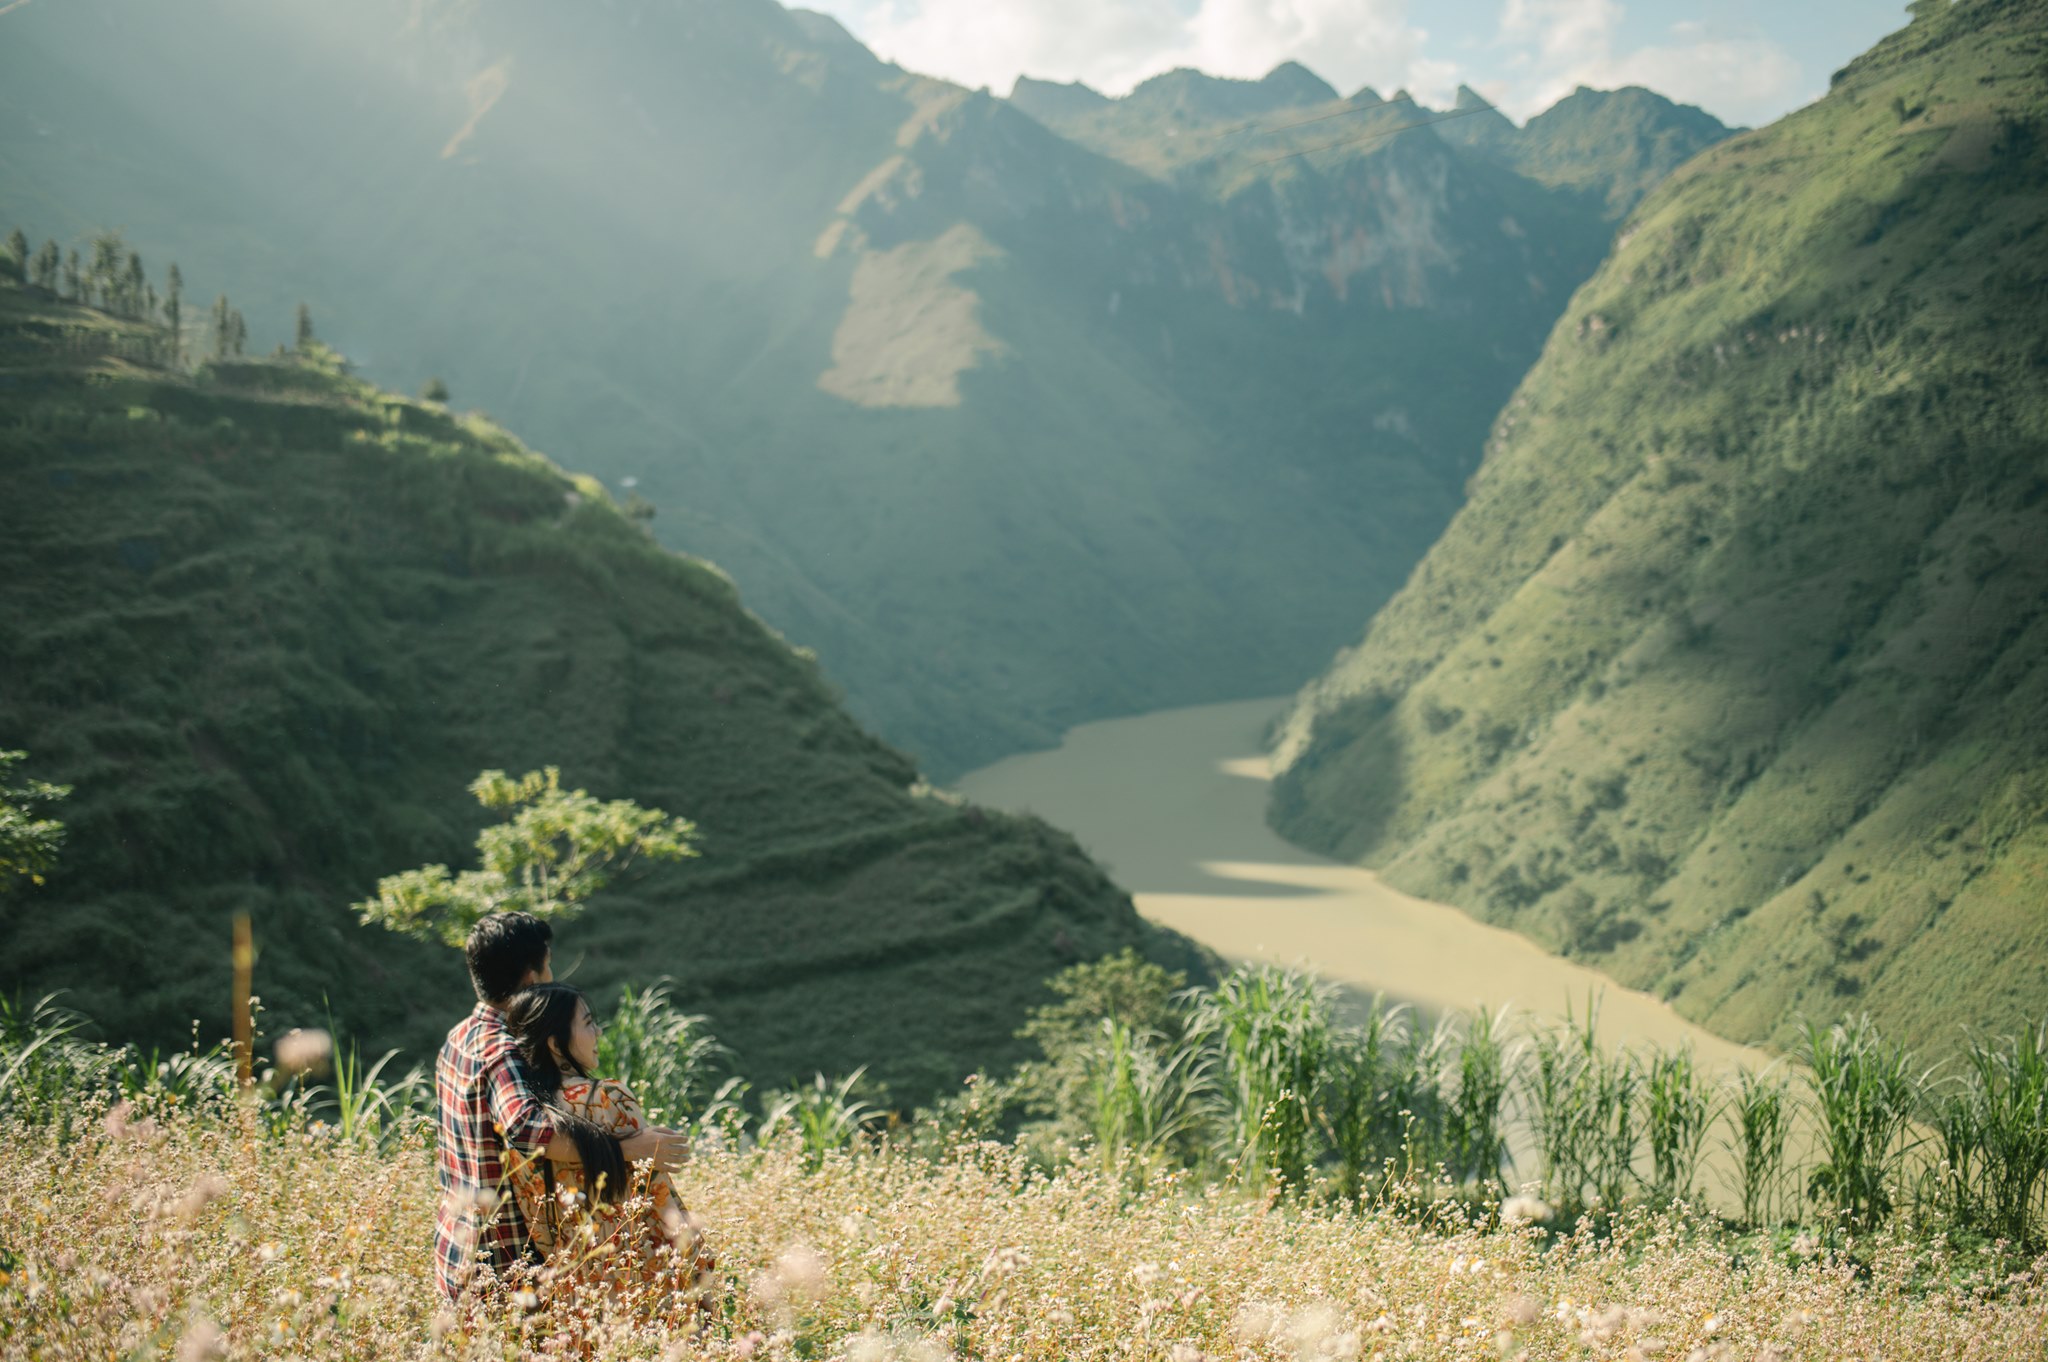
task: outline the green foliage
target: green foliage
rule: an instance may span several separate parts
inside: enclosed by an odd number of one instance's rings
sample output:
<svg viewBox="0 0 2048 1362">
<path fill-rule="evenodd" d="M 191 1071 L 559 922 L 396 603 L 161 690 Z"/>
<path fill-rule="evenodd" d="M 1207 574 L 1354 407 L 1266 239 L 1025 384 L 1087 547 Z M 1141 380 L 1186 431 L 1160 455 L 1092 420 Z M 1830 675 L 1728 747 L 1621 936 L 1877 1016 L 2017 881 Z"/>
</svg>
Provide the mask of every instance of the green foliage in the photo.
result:
<svg viewBox="0 0 2048 1362">
<path fill-rule="evenodd" d="M 431 1144 L 434 1137 L 432 1106 L 434 1090 L 433 1079 L 417 1065 L 395 1080 L 385 1078 L 386 1071 L 399 1056 L 397 1051 L 387 1051 L 365 1070 L 358 1047 L 351 1043 L 346 1052 L 335 1056 L 332 1090 L 313 1090 L 304 1107 L 330 1117 L 336 1137 L 345 1142 L 385 1150 L 407 1145 Z"/>
<path fill-rule="evenodd" d="M 1933 1123 L 1943 1154 L 1937 1172 L 1938 1194 L 1953 1223 L 2023 1247 L 2038 1247 L 2048 1240 L 2048 1225 L 2039 1224 L 2048 1187 L 2048 1023 L 1994 1042 L 1974 1036 L 1968 1046 L 1965 1073 L 1950 1078 L 1935 1101 Z"/>
<path fill-rule="evenodd" d="M 460 947 L 477 920 L 496 911 L 522 911 L 547 920 L 568 920 L 637 859 L 677 861 L 696 856 L 693 823 L 622 799 L 601 803 L 584 790 L 562 791 L 559 769 L 551 766 L 513 779 L 496 770 L 482 772 L 468 787 L 481 805 L 506 817 L 477 835 L 479 868 L 452 874 L 445 865 L 430 865 L 379 880 L 377 898 L 353 905 L 363 922 Z"/>
<path fill-rule="evenodd" d="M 1131 1159 L 1140 1170 L 1166 1159 L 1184 1162 L 1187 1143 L 1199 1136 L 1213 1088 L 1211 1073 L 1212 1057 L 1195 1043 L 1174 1044 L 1158 1031 L 1138 1031 L 1114 1017 L 1104 1017 L 1095 1043 L 1080 1052 L 1084 1086 L 1082 1099 L 1088 1131 L 1098 1156 L 1111 1168 Z"/>
<path fill-rule="evenodd" d="M 1768 1225 L 1780 1208 L 1785 1172 L 1786 1139 L 1792 1115 L 1789 1081 L 1774 1066 L 1761 1072 L 1741 1071 L 1736 1075 L 1724 1109 L 1729 1113 L 1733 1124 L 1732 1139 L 1725 1142 L 1735 1160 L 1736 1188 L 1742 1222 L 1754 1226 Z"/>
<path fill-rule="evenodd" d="M 53 293 L 58 289 L 61 255 L 55 240 L 46 240 L 33 258 L 29 273 L 29 281 L 43 290 Z"/>
<path fill-rule="evenodd" d="M 1229 1182 L 1257 1194 L 1335 1192 L 1340 1199 L 1425 1208 L 1447 1194 L 1491 1207 L 1507 1187 L 1492 1175 L 1461 1179 L 1430 1153 L 1453 1148 L 1459 1094 L 1444 1095 L 1454 1077 L 1491 1071 L 1496 1054 L 1541 1146 L 1550 1185 L 1570 1189 L 1573 1167 L 1579 1189 L 1567 1204 L 1535 1214 L 1567 1224 L 1595 1209 L 1602 1234 L 1627 1222 L 1619 1213 L 1645 1193 L 1662 1203 L 1685 1195 L 1698 1145 L 1699 1086 L 1687 1051 L 1605 1055 L 1591 1042 L 1592 1016 L 1537 1032 L 1524 1066 L 1496 1016 L 1474 1015 L 1462 1028 L 1413 1026 L 1408 1012 L 1375 1001 L 1358 1024 L 1331 1026 L 1320 1073 L 1289 1078 L 1314 1090 L 1299 1180 L 1281 1178 L 1273 1122 L 1247 1123 L 1224 1082 L 1226 1051 L 1195 1039 L 1172 1046 L 1110 1017 L 1099 1020 L 1074 1118 L 1087 1126 L 1079 1147 L 1022 1133 L 1016 1168 L 1089 1162 L 1151 1188 L 1163 1177 Z M 1976 1061 L 1952 1074 L 1934 1117 L 1940 1144 L 1900 1139 L 1898 1078 L 1911 1062 L 1861 1021 L 1811 1033 L 1820 1068 L 1801 1071 L 1815 1097 L 1822 1162 L 1804 1199 L 1779 1200 L 1791 1103 L 1783 1074 L 1741 1072 L 1721 1109 L 1708 1101 L 1706 1121 L 1727 1119 L 1745 1230 L 1772 1230 L 1779 1245 L 1802 1220 L 1832 1235 L 1885 1231 L 1982 1237 L 1989 1251 L 2031 1253 L 2048 1241 L 2048 1151 L 2042 1148 L 2043 1026 L 2026 1036 L 1973 1044 Z M 418 1069 L 391 1079 L 392 1053 L 366 1068 L 352 1043 L 339 1058 L 331 1086 L 268 1070 L 252 1093 L 238 1094 L 227 1044 L 162 1054 L 83 1041 L 86 1020 L 46 999 L 25 1011 L 0 1000 L 0 1118 L 48 1127 L 66 1144 L 107 1118 L 108 1128 L 178 1112 L 245 1112 L 272 1135 L 307 1135 L 389 1153 L 430 1142 L 430 1084 Z M 1003 1101 L 986 1102 L 987 1078 L 977 1075 L 902 1131 L 862 1071 L 766 1093 L 750 1121 L 745 1081 L 731 1077 L 712 1091 L 711 1062 L 724 1051 L 695 1018 L 677 1016 L 658 988 L 628 995 L 605 1032 L 635 1040 L 601 1055 L 599 1070 L 659 1102 L 662 1083 L 689 1096 L 665 1111 L 707 1141 L 743 1147 L 749 1125 L 762 1145 L 790 1144 L 814 1170 L 831 1157 L 893 1146 L 943 1162 L 990 1155 L 964 1147 L 1003 1137 Z M 1192 989 L 1178 1000 L 1185 1020 L 1217 1006 L 1301 1025 L 1303 989 L 1286 972 L 1249 968 L 1213 989 Z M 1241 1168 L 1257 1157 L 1273 1175 L 1246 1183 Z M 1553 1094 L 1574 1084 L 1580 1111 Z M 1641 1177 L 1639 1156 L 1648 1141 L 1652 1175 Z M 1930 1194 L 1916 1210 L 1907 1205 L 1916 1186 Z M 1888 1143 L 1868 1136 L 1881 1123 Z"/>
<path fill-rule="evenodd" d="M 0 750 L 0 893 L 12 887 L 16 877 L 25 876 L 38 886 L 54 863 L 64 838 L 63 823 L 43 815 L 44 811 L 71 793 L 70 787 L 13 775 L 13 767 L 26 760 L 27 752 Z"/>
<path fill-rule="evenodd" d="M 664 982 L 647 988 L 623 987 L 616 1008 L 604 1024 L 598 1046 L 598 1073 L 628 1084 L 655 1123 L 677 1127 L 696 1121 L 702 1123 L 711 1107 L 734 1096 L 730 1084 L 720 1085 L 719 1072 L 732 1055 L 709 1031 L 707 1016 L 682 1014 L 672 1003 L 670 983 Z"/>
<path fill-rule="evenodd" d="M 1427 1027 L 1405 1006 L 1388 1007 L 1376 996 L 1359 1026 L 1340 1026 L 1333 1032 L 1329 1067 L 1319 1094 L 1317 1120 L 1336 1168 L 1339 1193 L 1349 1200 L 1430 1180 L 1437 1159 L 1479 1168 L 1487 1158 L 1490 1067 L 1502 1057 L 1492 1033 L 1477 1037 L 1469 1060 L 1462 1052 L 1455 1063 L 1460 1076 L 1469 1072 L 1476 1080 L 1467 1106 L 1444 1101 L 1444 1067 L 1449 1033 L 1443 1026 Z M 1496 1102 L 1490 1114 L 1497 1124 L 1500 1113 Z"/>
<path fill-rule="evenodd" d="M 1262 965 L 1237 969 L 1195 999 L 1187 1031 L 1193 1040 L 1217 1052 L 1220 1084 L 1225 1105 L 1225 1137 L 1235 1175 L 1247 1186 L 1305 1186 L 1316 1154 L 1317 1115 L 1334 1045 L 1331 986 L 1297 971 Z"/>
<path fill-rule="evenodd" d="M 1498 1181 L 1509 1156 L 1504 1126 L 1505 1102 L 1511 1089 L 1518 1052 L 1507 1036 L 1508 1015 L 1505 1009 L 1491 1012 L 1481 1006 L 1468 1014 L 1457 1056 L 1454 1093 L 1446 1109 L 1446 1162 L 1454 1179 L 1483 1186 Z"/>
<path fill-rule="evenodd" d="M 60 1123 L 67 1138 L 75 1112 L 95 1094 L 106 1094 L 119 1082 L 120 1056 L 102 1046 L 89 1045 L 79 1035 L 87 1020 L 71 1010 L 58 1006 L 54 996 L 45 996 L 26 1009 L 0 995 L 0 1109 L 8 1118 L 39 1124 Z"/>
<path fill-rule="evenodd" d="M 1537 1138 L 1542 1183 L 1546 1196 L 1570 1218 L 1592 1205 L 1619 1206 L 1636 1185 L 1635 1163 L 1640 1133 L 1638 1099 L 1643 1080 L 1641 1062 L 1630 1050 L 1608 1050 L 1597 1038 L 1598 999 L 1590 998 L 1583 1018 L 1569 1010 L 1564 1024 L 1539 1031 L 1533 1040 L 1527 1105 Z"/>
<path fill-rule="evenodd" d="M 1039 1057 L 1026 1062 L 1003 1088 L 1003 1101 L 1038 1116 L 1053 1118 L 1048 1133 L 1078 1140 L 1096 1125 L 1088 1112 L 1092 1069 L 1105 1022 L 1112 1022 L 1131 1035 L 1158 1038 L 1158 1044 L 1171 1051 L 1184 1039 L 1185 1015 L 1175 999 L 1188 985 L 1185 972 L 1165 969 L 1128 948 L 1116 955 L 1067 967 L 1047 981 L 1059 1001 L 1035 1008 L 1017 1036 L 1035 1047 Z"/>
<path fill-rule="evenodd" d="M 882 1108 L 858 1096 L 866 1071 L 864 1067 L 834 1082 L 817 1073 L 811 1082 L 767 1094 L 757 1136 L 762 1141 L 794 1140 L 805 1154 L 808 1167 L 816 1168 L 828 1154 L 853 1150 L 876 1131 L 886 1118 Z"/>
<path fill-rule="evenodd" d="M 1717 1101 L 1710 1083 L 1697 1067 L 1690 1047 L 1655 1054 L 1645 1068 L 1645 1123 L 1650 1147 L 1655 1195 L 1667 1200 L 1692 1198 L 1698 1166 L 1717 1113 Z"/>
<path fill-rule="evenodd" d="M 1892 1215 L 1905 1161 L 1913 1145 L 1912 1123 L 1921 1103 L 1923 1083 L 1913 1070 L 1911 1054 L 1902 1046 L 1884 1041 L 1864 1015 L 1829 1028 L 1809 1021 L 1802 1057 L 1820 1133 L 1819 1159 L 1810 1176 L 1809 1195 L 1853 1230 L 1872 1230 Z"/>
<path fill-rule="evenodd" d="M 450 399 L 450 391 L 445 381 L 438 377 L 431 377 L 420 387 L 419 394 L 422 401 L 443 405 L 447 404 Z"/>
</svg>

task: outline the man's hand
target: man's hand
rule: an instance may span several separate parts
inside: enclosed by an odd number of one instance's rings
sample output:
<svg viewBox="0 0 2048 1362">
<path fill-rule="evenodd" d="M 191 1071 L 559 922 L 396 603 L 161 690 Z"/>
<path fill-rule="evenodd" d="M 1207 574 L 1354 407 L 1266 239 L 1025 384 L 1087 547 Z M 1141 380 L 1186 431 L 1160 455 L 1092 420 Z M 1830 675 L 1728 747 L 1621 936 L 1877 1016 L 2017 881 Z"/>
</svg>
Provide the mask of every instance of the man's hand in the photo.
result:
<svg viewBox="0 0 2048 1362">
<path fill-rule="evenodd" d="M 621 1150 L 626 1160 L 632 1164 L 650 1160 L 659 1171 L 673 1171 L 688 1159 L 690 1154 L 689 1142 L 682 1133 L 661 1127 L 650 1127 L 621 1140 Z"/>
</svg>

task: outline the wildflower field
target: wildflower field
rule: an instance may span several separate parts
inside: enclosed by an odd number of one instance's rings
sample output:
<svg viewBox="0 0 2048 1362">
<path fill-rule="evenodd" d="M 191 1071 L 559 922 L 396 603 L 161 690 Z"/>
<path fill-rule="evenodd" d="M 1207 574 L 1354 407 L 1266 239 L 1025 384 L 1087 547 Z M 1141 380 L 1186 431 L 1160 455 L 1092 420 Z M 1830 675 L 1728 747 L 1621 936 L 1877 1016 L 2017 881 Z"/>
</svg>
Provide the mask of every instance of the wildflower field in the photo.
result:
<svg viewBox="0 0 2048 1362">
<path fill-rule="evenodd" d="M 2038 1358 L 2048 1354 L 2048 1303 L 2040 1268 L 1992 1274 L 1940 1245 L 1876 1238 L 1840 1252 L 1756 1244 L 1739 1251 L 1683 1210 L 1624 1214 L 1604 1230 L 1558 1236 L 1452 1199 L 1428 1207 L 1396 1200 L 1364 1210 L 1273 1201 L 1166 1171 L 1140 1181 L 1083 1161 L 1048 1173 L 1004 1145 L 967 1145 L 936 1161 L 888 1147 L 810 1157 L 798 1142 L 704 1152 L 680 1179 L 723 1260 L 719 1311 L 701 1333 L 664 1321 L 505 1303 L 454 1316 L 439 1305 L 428 1263 L 436 1192 L 429 1153 L 416 1142 L 386 1150 L 303 1129 L 272 1135 L 230 1112 L 111 1123 L 62 1143 L 53 1128 L 13 1123 L 0 1130 L 0 1232 L 8 1277 L 0 1292 L 0 1348 L 11 1358 L 206 1357 L 343 1358 L 688 1357 L 1316 1359 L 1371 1358 Z"/>
<path fill-rule="evenodd" d="M 1816 1032 L 1799 1093 L 1766 1074 L 1717 1090 L 1683 1069 L 1683 1055 L 1601 1056 L 1574 1031 L 1520 1040 L 1495 1025 L 1423 1028 L 1396 1011 L 1335 1028 L 1312 981 L 1274 971 L 1241 971 L 1211 990 L 1175 991 L 1171 977 L 1127 958 L 1076 968 L 1027 1030 L 1046 1060 L 902 1121 L 861 1099 L 858 1076 L 760 1096 L 716 1072 L 717 1044 L 655 991 L 627 995 L 606 1029 L 604 1059 L 697 1136 L 678 1184 L 719 1260 L 708 1316 L 556 1292 L 540 1279 L 452 1311 L 436 1295 L 429 1256 L 438 1191 L 421 1081 L 340 1053 L 322 1084 L 269 1071 L 241 1092 L 225 1049 L 162 1057 L 82 1042 L 59 1011 L 0 1015 L 0 1352 L 6 1358 L 498 1358 L 1145 1359 L 1857 1359 L 2048 1358 L 2048 1257 L 2039 1256 L 2040 1036 L 1980 1051 L 1976 1085 L 1897 1091 L 1905 1057 L 1859 1026 Z M 1770 1131 L 1773 1100 L 1797 1105 L 1818 1130 L 1815 1150 L 1741 1211 L 1697 1201 L 1692 1168 L 1710 1117 L 1731 1141 Z M 1498 1137 L 1503 1104 L 1526 1109 L 1543 1149 L 1536 1175 L 1521 1182 Z M 286 1069 L 324 1058 L 328 1042 L 295 1032 L 266 1048 Z M 1997 1233 L 1999 1207 L 2018 1197 L 2018 1237 Z M 1975 1145 L 1963 1146 L 1965 1103 L 1976 1103 Z"/>
</svg>

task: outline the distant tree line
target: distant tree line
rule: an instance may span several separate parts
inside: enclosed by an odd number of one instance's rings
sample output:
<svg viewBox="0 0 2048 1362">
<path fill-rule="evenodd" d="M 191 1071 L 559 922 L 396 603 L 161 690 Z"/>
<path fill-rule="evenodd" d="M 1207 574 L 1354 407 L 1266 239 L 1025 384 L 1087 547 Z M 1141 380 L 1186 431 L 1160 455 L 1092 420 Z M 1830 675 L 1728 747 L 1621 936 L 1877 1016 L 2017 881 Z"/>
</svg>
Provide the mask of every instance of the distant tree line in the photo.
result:
<svg viewBox="0 0 2048 1362">
<path fill-rule="evenodd" d="M 247 353 L 248 328 L 244 317 L 224 293 L 217 296 L 197 337 L 188 334 L 184 276 L 175 261 L 166 269 L 161 290 L 150 278 L 140 253 L 128 246 L 119 228 L 95 233 L 83 248 L 64 249 L 53 239 L 32 250 L 27 235 L 17 226 L 7 233 L 4 255 L 0 255 L 0 278 L 58 301 L 94 308 L 120 318 L 159 328 L 163 338 L 145 355 L 130 357 L 176 369 L 199 359 L 218 361 L 241 358 Z M 302 353 L 317 342 L 310 309 L 301 302 L 296 315 L 295 348 Z"/>
<path fill-rule="evenodd" d="M 202 325 L 187 316 L 184 276 L 175 261 L 166 267 L 161 290 L 150 278 L 140 253 L 128 246 L 119 228 L 95 233 L 83 248 L 64 249 L 53 239 L 32 250 L 28 236 L 17 226 L 8 231 L 0 258 L 0 280 L 60 302 L 95 308 L 107 314 L 158 329 L 155 339 L 77 329 L 67 331 L 61 342 L 69 354 L 90 351 L 177 370 L 192 364 L 240 359 L 247 354 L 249 336 L 246 319 L 224 293 L 216 297 Z M 302 301 L 296 307 L 292 350 L 279 343 L 275 356 L 329 354 L 317 337 L 310 306 Z M 450 396 L 446 382 L 435 376 L 420 391 L 421 400 L 446 405 Z"/>
</svg>

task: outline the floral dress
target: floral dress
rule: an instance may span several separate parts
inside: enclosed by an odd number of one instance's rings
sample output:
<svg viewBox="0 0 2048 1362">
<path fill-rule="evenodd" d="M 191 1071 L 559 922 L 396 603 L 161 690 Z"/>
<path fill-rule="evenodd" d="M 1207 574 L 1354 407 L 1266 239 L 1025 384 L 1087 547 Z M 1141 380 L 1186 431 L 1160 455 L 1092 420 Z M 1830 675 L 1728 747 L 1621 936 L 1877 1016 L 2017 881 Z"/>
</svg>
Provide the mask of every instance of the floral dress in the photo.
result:
<svg viewBox="0 0 2048 1362">
<path fill-rule="evenodd" d="M 647 1306 L 666 1312 L 699 1313 L 709 1308 L 715 1262 L 698 1223 L 681 1201 L 668 1172 L 634 1169 L 628 1198 L 592 1204 L 583 1187 L 579 1168 L 556 1167 L 543 1157 L 516 1167 L 509 1177 L 533 1246 L 543 1257 L 555 1294 L 573 1296 L 591 1287 L 642 1298 Z M 617 1082 L 566 1076 L 559 1096 L 563 1107 L 623 1139 L 649 1126 L 642 1106 L 629 1089 Z"/>
</svg>

